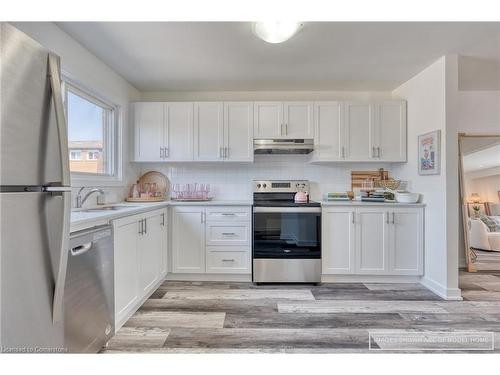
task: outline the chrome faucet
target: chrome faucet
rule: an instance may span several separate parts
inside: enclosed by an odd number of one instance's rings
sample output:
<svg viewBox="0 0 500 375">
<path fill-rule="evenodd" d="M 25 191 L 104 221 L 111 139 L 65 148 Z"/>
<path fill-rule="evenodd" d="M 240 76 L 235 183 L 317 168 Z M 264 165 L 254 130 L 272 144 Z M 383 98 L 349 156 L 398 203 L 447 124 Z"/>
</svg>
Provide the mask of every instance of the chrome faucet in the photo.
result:
<svg viewBox="0 0 500 375">
<path fill-rule="evenodd" d="M 82 192 L 85 188 L 86 187 L 82 187 L 78 192 L 76 198 L 76 208 L 82 208 L 83 205 L 89 197 L 91 195 L 94 193 L 99 193 L 102 195 L 106 194 L 105 193 L 102 189 L 98 188 L 94 188 L 90 190 L 82 197 Z"/>
</svg>

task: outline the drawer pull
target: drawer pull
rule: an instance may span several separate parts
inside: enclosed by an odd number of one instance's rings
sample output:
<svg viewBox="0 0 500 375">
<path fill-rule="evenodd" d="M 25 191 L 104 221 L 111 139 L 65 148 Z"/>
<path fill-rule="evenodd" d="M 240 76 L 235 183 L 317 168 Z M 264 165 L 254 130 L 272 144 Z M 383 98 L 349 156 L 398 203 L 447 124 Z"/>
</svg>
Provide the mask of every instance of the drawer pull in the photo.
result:
<svg viewBox="0 0 500 375">
<path fill-rule="evenodd" d="M 222 259 L 222 262 L 233 262 L 236 260 L 234 259 Z"/>
<path fill-rule="evenodd" d="M 221 213 L 221 215 L 226 216 L 236 216 L 236 214 L 234 213 Z"/>
<path fill-rule="evenodd" d="M 236 235 L 236 233 L 230 232 L 224 232 L 226 233 L 222 233 L 222 235 L 227 236 L 232 236 Z"/>
</svg>

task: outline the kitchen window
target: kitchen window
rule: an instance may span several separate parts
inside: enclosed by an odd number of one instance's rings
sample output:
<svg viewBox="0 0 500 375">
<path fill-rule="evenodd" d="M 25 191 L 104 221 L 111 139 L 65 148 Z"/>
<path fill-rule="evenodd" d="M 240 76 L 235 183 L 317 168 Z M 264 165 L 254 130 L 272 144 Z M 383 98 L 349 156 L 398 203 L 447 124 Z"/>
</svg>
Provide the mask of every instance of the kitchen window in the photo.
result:
<svg viewBox="0 0 500 375">
<path fill-rule="evenodd" d="M 70 158 L 70 169 L 72 178 L 90 180 L 115 179 L 117 175 L 118 139 L 118 132 L 117 128 L 118 110 L 117 106 L 96 96 L 88 90 L 66 79 L 64 83 L 65 105 L 68 127 L 68 143 Z"/>
</svg>

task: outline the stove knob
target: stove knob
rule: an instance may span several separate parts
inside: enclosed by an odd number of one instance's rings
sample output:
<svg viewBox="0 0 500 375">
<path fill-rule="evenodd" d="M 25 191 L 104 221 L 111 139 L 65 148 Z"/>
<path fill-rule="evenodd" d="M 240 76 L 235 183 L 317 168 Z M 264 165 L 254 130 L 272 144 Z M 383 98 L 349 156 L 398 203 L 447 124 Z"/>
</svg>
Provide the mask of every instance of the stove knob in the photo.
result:
<svg viewBox="0 0 500 375">
<path fill-rule="evenodd" d="M 261 183 L 257 184 L 257 188 L 260 189 L 261 188 L 261 184 L 259 184 Z"/>
<path fill-rule="evenodd" d="M 264 188 L 268 187 L 267 186 L 264 182 L 263 187 Z"/>
</svg>

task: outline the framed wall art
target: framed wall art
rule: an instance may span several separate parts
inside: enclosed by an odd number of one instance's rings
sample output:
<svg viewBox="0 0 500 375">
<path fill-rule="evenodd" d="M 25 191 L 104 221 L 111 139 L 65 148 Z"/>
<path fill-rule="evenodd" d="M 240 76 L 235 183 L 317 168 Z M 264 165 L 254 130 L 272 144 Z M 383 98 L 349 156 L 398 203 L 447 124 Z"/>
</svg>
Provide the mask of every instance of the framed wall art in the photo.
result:
<svg viewBox="0 0 500 375">
<path fill-rule="evenodd" d="M 418 173 L 421 175 L 440 175 L 440 163 L 441 141 L 441 133 L 440 129 L 435 131 L 431 132 L 418 136 Z"/>
</svg>

